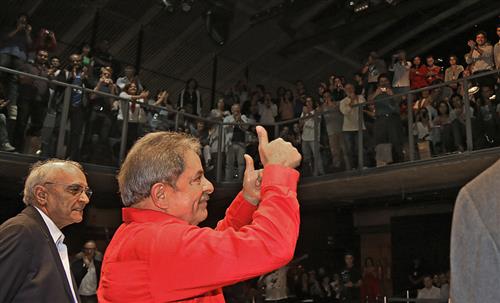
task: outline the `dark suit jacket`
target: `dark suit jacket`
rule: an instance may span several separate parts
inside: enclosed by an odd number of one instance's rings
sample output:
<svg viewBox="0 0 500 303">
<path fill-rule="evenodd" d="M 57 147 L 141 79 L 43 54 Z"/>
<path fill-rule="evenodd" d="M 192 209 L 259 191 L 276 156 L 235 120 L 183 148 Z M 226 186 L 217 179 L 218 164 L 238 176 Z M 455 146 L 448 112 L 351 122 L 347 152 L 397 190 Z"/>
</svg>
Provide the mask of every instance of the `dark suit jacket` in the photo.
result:
<svg viewBox="0 0 500 303">
<path fill-rule="evenodd" d="M 81 282 L 87 273 L 88 272 L 88 268 L 84 265 L 83 259 L 77 259 L 71 264 L 71 268 L 77 287 L 80 287 Z M 102 262 L 97 260 L 94 258 L 93 262 L 96 270 L 97 285 L 100 285 L 99 284 L 101 269 Z"/>
<path fill-rule="evenodd" d="M 28 206 L 19 214 L 3 223 L 0 228 L 0 302 L 4 303 L 11 302 L 41 302 L 54 303 L 73 302 L 73 298 L 57 248 L 43 219 L 34 207 Z M 74 288 L 78 299 L 77 288 L 73 278 Z"/>
</svg>

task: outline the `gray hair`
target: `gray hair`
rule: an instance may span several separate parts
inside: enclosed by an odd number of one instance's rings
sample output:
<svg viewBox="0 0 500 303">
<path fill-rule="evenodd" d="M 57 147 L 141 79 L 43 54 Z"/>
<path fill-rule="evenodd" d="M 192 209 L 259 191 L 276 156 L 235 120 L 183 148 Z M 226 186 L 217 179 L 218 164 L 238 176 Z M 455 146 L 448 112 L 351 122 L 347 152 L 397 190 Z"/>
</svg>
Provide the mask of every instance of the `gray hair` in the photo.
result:
<svg viewBox="0 0 500 303">
<path fill-rule="evenodd" d="M 35 187 L 44 183 L 48 181 L 47 179 L 54 170 L 68 168 L 66 167 L 71 167 L 75 168 L 84 173 L 82 166 L 79 163 L 72 161 L 52 158 L 44 161 L 39 161 L 33 164 L 30 169 L 29 173 L 25 181 L 25 184 L 23 192 L 23 202 L 27 205 L 31 205 L 36 202 L 35 193 Z"/>
<path fill-rule="evenodd" d="M 201 147 L 199 141 L 195 138 L 189 135 L 183 133 L 167 132 L 156 132 L 148 134 L 136 142 L 128 154 L 117 176 L 122 202 L 127 207 L 133 204 L 141 201 L 149 196 L 151 188 L 155 183 L 164 182 L 175 188 L 177 180 L 184 170 L 185 165 L 184 160 L 184 156 L 187 151 L 191 150 L 199 155 Z"/>
</svg>

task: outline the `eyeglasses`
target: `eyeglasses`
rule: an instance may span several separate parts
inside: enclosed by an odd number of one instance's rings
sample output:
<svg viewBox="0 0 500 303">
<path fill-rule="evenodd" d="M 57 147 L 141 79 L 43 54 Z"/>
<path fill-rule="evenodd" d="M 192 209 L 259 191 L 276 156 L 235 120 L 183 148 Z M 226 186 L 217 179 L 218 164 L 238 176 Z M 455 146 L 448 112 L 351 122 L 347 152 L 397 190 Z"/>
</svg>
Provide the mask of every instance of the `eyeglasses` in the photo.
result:
<svg viewBox="0 0 500 303">
<path fill-rule="evenodd" d="M 68 184 L 52 182 L 45 182 L 44 185 L 46 184 L 59 185 L 65 186 L 65 190 L 72 194 L 74 196 L 81 195 L 83 191 L 88 196 L 89 200 L 93 193 L 92 189 L 88 188 L 90 187 L 85 187 L 79 184 Z"/>
</svg>

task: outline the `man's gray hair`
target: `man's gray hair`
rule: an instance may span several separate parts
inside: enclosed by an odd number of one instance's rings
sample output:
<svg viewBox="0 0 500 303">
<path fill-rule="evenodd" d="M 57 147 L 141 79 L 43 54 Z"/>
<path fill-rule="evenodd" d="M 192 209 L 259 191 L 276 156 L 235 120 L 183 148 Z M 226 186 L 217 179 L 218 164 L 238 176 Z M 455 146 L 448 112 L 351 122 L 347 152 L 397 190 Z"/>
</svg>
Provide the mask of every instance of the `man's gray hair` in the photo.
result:
<svg viewBox="0 0 500 303">
<path fill-rule="evenodd" d="M 184 170 L 185 165 L 184 158 L 187 151 L 191 150 L 199 155 L 201 147 L 199 141 L 195 138 L 189 135 L 183 133 L 167 132 L 157 132 L 148 134 L 136 142 L 129 152 L 121 168 L 117 177 L 121 196 L 123 204 L 128 207 L 133 204 L 141 201 L 149 196 L 151 188 L 155 183 L 164 182 L 175 188 L 177 180 Z"/>
<path fill-rule="evenodd" d="M 52 158 L 44 161 L 39 161 L 33 164 L 30 169 L 29 173 L 25 181 L 25 184 L 23 192 L 23 202 L 27 205 L 31 205 L 36 201 L 35 192 L 35 188 L 37 185 L 41 185 L 48 182 L 48 178 L 53 171 L 59 169 L 64 169 L 68 167 L 72 167 L 77 169 L 84 173 L 82 166 L 79 163 L 72 161 Z"/>
</svg>

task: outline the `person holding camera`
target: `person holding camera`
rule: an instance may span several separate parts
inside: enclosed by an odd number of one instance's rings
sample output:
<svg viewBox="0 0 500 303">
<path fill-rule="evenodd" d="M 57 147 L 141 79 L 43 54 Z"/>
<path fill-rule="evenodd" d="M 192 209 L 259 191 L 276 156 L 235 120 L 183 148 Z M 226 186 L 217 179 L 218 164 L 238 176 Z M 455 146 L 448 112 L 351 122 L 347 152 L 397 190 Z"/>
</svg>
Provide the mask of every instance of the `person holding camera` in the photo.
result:
<svg viewBox="0 0 500 303">
<path fill-rule="evenodd" d="M 97 249 L 95 241 L 89 239 L 84 245 L 82 250 L 81 257 L 74 261 L 71 265 L 71 270 L 74 276 L 75 282 L 78 288 L 77 291 L 80 297 L 81 303 L 97 303 L 97 296 L 96 294 L 100 279 L 102 262 L 96 257 L 96 251 Z"/>
<path fill-rule="evenodd" d="M 245 164 L 244 158 L 246 142 L 246 132 L 249 126 L 244 124 L 249 122 L 248 121 L 247 117 L 241 113 L 240 104 L 233 104 L 231 108 L 231 115 L 224 118 L 223 123 L 236 123 L 236 125 L 224 125 L 224 127 L 226 158 L 225 177 L 226 181 L 232 181 L 234 177 L 234 163 L 236 159 L 238 167 L 237 168 L 237 176 L 240 181 L 243 177 L 243 173 Z"/>
<path fill-rule="evenodd" d="M 405 93 L 410 90 L 410 71 L 412 66 L 411 62 L 406 60 L 406 53 L 404 50 L 400 50 L 392 56 L 392 62 L 389 68 L 389 71 L 393 72 L 393 79 L 392 84 L 393 90 L 395 94 Z"/>
<path fill-rule="evenodd" d="M 17 18 L 13 28 L 5 29 L 0 34 L 0 66 L 6 67 L 11 69 L 20 70 L 28 57 L 28 50 L 32 45 L 32 41 L 31 34 L 32 28 L 28 21 L 28 14 L 22 13 Z M 7 118 L 9 123 L 14 125 L 16 120 L 17 112 L 18 84 L 17 75 L 6 73 L 0 73 L 1 80 L 6 90 L 6 99 L 11 101 L 10 102 L 7 109 Z"/>
</svg>

